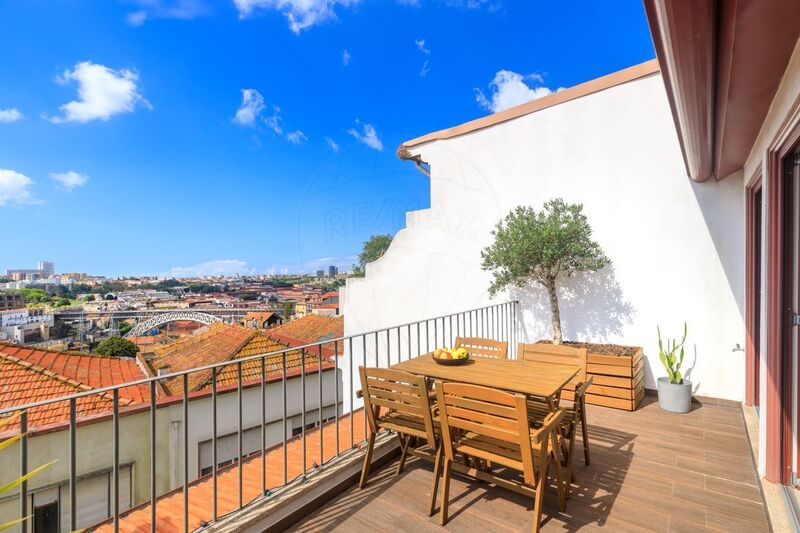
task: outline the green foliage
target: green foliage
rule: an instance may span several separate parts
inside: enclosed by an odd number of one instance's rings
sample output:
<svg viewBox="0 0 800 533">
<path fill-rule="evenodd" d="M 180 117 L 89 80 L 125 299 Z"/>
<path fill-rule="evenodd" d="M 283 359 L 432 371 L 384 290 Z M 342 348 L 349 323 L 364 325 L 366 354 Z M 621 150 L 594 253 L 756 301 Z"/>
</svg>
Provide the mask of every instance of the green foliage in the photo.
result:
<svg viewBox="0 0 800 533">
<path fill-rule="evenodd" d="M 133 328 L 133 324 L 132 324 L 128 322 L 121 322 L 118 329 L 119 329 L 119 335 L 122 336 L 126 335 Z"/>
<path fill-rule="evenodd" d="M 52 300 L 50 296 L 44 290 L 40 289 L 26 288 L 21 290 L 26 304 L 41 304 L 50 303 Z"/>
<path fill-rule="evenodd" d="M 560 314 L 556 290 L 557 280 L 562 276 L 570 276 L 578 272 L 597 271 L 610 263 L 598 243 L 592 240 L 592 230 L 580 204 L 569 204 L 558 198 L 545 203 L 541 212 L 529 206 L 520 206 L 513 210 L 497 224 L 493 232 L 494 242 L 481 252 L 483 269 L 492 272 L 493 279 L 488 290 L 492 296 L 509 287 L 523 287 L 530 282 L 537 283 L 548 290 L 552 314 L 554 341 L 557 345 L 561 340 Z"/>
<path fill-rule="evenodd" d="M 591 239 L 592 231 L 580 204 L 567 204 L 561 198 L 544 203 L 544 209 L 538 212 L 531 207 L 519 206 L 498 223 L 494 231 L 495 242 L 482 251 L 483 269 L 492 271 L 494 279 L 489 290 L 493 296 L 508 286 L 523 287 L 530 279 L 545 286 L 562 274 L 569 276 L 577 272 L 598 270 L 610 263 L 598 244 Z"/>
<path fill-rule="evenodd" d="M 59 298 L 52 304 L 56 307 L 69 307 L 72 303 L 72 301 L 68 298 L 67 298 L 61 297 L 63 298 Z"/>
<path fill-rule="evenodd" d="M 97 299 L 96 298 L 93 294 L 91 294 L 84 296 L 82 299 L 83 302 L 93 302 Z"/>
<path fill-rule="evenodd" d="M 363 251 L 358 255 L 359 264 L 353 266 L 353 272 L 354 276 L 363 277 L 366 264 L 377 260 L 387 251 L 393 239 L 391 235 L 372 235 L 363 245 Z"/>
<path fill-rule="evenodd" d="M 683 384 L 683 379 L 680 370 L 684 357 L 684 346 L 687 336 L 688 329 L 685 322 L 684 327 L 683 337 L 679 343 L 676 339 L 667 339 L 665 347 L 661 337 L 660 329 L 657 325 L 659 353 L 659 357 L 668 374 L 668 378 L 672 384 Z"/>
<path fill-rule="evenodd" d="M 218 288 L 214 285 L 207 283 L 189 283 L 187 286 L 187 290 L 192 293 L 210 293 L 217 292 Z"/>
<path fill-rule="evenodd" d="M 113 336 L 101 341 L 97 346 L 94 351 L 95 354 L 103 356 L 120 357 L 134 357 L 139 350 L 135 344 L 129 340 L 118 336 Z"/>
</svg>

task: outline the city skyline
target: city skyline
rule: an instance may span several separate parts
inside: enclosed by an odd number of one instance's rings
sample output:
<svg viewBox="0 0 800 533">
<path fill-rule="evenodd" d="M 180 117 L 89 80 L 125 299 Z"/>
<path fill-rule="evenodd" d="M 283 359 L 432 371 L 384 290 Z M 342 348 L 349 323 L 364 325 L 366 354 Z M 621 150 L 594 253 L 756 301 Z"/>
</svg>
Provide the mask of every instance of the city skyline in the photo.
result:
<svg viewBox="0 0 800 533">
<path fill-rule="evenodd" d="M 0 8 L 4 19 L 16 21 L 5 30 L 16 51 L 0 59 L 0 176 L 0 219 L 10 224 L 24 220 L 25 231 L 7 233 L 10 266 L 34 264 L 45 252 L 65 271 L 88 271 L 105 276 L 310 272 L 332 265 L 349 270 L 363 242 L 374 234 L 394 234 L 405 226 L 405 213 L 430 206 L 429 179 L 397 159 L 394 149 L 404 140 L 496 111 L 652 58 L 654 54 L 641 4 L 634 3 L 611 12 L 601 2 L 572 7 L 503 2 L 367 2 L 287 3 L 279 9 L 259 2 L 164 1 L 105 2 L 102 6 L 47 2 L 48 17 L 41 17 L 42 2 L 14 3 Z"/>
</svg>

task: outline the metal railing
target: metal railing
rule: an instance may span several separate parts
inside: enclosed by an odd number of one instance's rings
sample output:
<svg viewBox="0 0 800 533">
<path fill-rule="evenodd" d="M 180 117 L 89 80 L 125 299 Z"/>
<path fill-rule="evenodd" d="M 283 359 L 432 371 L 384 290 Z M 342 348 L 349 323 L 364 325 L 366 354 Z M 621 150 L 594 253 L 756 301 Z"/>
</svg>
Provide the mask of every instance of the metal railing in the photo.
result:
<svg viewBox="0 0 800 533">
<path fill-rule="evenodd" d="M 137 502 L 132 490 L 130 498 L 133 508 L 149 505 L 151 531 L 156 532 L 159 496 L 182 492 L 183 531 L 190 531 L 190 487 L 197 482 L 210 480 L 212 487 L 212 522 L 224 517 L 219 511 L 219 475 L 238 468 L 238 502 L 233 512 L 268 498 L 286 486 L 309 475 L 307 433 L 313 425 L 319 432 L 319 458 L 310 469 L 319 469 L 367 440 L 365 412 L 362 435 L 356 435 L 353 422 L 361 403 L 357 396 L 357 365 L 385 367 L 429 352 L 440 346 L 452 346 L 457 336 L 482 337 L 508 341 L 510 358 L 516 358 L 518 302 L 512 301 L 435 317 L 309 344 L 222 362 L 126 383 L 1 409 L 0 418 L 19 414 L 19 476 L 26 476 L 31 465 L 48 463 L 52 457 L 31 457 L 29 445 L 36 436 L 36 427 L 31 427 L 29 414 L 32 410 L 53 407 L 59 402 L 69 402 L 68 424 L 62 429 L 68 432 L 68 480 L 57 482 L 69 487 L 68 506 L 69 524 L 59 529 L 72 531 L 78 529 L 78 495 L 80 491 L 78 466 L 79 428 L 95 421 L 78 421 L 78 404 L 84 399 L 101 395 L 111 400 L 111 452 L 110 514 L 103 523 L 117 531 L 126 511 L 121 510 L 120 467 L 120 421 L 133 413 L 148 417 L 149 455 L 149 470 L 149 496 Z M 157 416 L 164 405 L 179 406 L 182 418 L 181 481 L 159 487 L 159 456 L 166 451 L 159 449 Z M 199 470 L 200 441 L 193 442 L 189 434 L 192 402 L 211 399 L 211 474 L 205 477 Z M 221 467 L 219 461 L 219 398 L 224 395 L 235 395 L 236 415 L 236 456 L 230 466 Z M 261 457 L 260 495 L 247 501 L 243 498 L 243 469 L 247 462 Z M 243 446 L 243 412 L 258 412 L 259 424 L 249 429 L 260 429 L 259 449 L 246 453 Z M 289 435 L 290 410 L 299 407 L 288 402 L 287 386 L 299 379 L 301 425 L 297 434 Z M 125 406 L 121 414 L 120 390 L 135 386 L 149 386 L 149 403 Z M 19 485 L 19 518 L 28 516 L 33 508 L 31 483 L 36 483 L 36 476 Z M 283 461 L 281 482 L 268 487 L 267 454 L 276 451 Z M 333 370 L 334 416 L 325 419 L 323 372 Z M 267 420 L 267 389 L 280 382 L 281 415 Z M 299 440 L 302 444 L 302 470 L 292 477 L 288 466 L 288 445 Z M 180 380 L 182 393 L 171 396 L 158 396 L 159 381 Z M 210 371 L 210 384 L 199 391 L 190 391 L 189 375 Z M 308 409 L 308 381 L 313 376 L 318 382 L 316 413 Z M 325 455 L 323 431 L 327 424 L 335 430 L 335 451 Z M 219 387 L 220 372 L 227 367 L 235 367 L 236 385 Z M 349 447 L 340 447 L 340 420 L 349 415 Z M 259 388 L 255 397 L 261 406 L 255 411 L 253 405 L 243 403 L 244 387 Z M 269 444 L 267 425 L 276 423 L 283 433 L 277 444 Z M 190 449 L 197 446 L 198 472 L 190 481 Z M 287 355 L 299 353 L 300 370 L 287 372 Z M 243 380 L 243 365 L 258 364 L 259 376 Z M 280 372 L 267 372 L 268 359 L 273 364 L 280 357 Z M 24 533 L 31 530 L 31 519 L 19 526 Z M 315 368 L 308 373 L 306 367 L 313 359 Z M 59 502 L 59 517 L 63 502 Z"/>
</svg>

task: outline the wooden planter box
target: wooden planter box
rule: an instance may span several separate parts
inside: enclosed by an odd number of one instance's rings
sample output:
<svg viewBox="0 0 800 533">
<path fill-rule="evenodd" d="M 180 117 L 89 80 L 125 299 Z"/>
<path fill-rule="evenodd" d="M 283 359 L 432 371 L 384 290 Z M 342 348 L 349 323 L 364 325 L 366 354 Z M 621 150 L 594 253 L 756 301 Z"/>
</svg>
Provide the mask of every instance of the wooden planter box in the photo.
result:
<svg viewBox="0 0 800 533">
<path fill-rule="evenodd" d="M 635 349 L 634 355 L 604 355 L 592 352 L 590 347 L 587 356 L 587 374 L 593 377 L 593 382 L 587 391 L 586 402 L 590 404 L 627 410 L 632 411 L 636 409 L 644 396 L 644 361 L 642 349 L 638 347 L 630 347 Z M 574 399 L 574 391 L 563 390 L 562 398 L 569 400 Z"/>
</svg>

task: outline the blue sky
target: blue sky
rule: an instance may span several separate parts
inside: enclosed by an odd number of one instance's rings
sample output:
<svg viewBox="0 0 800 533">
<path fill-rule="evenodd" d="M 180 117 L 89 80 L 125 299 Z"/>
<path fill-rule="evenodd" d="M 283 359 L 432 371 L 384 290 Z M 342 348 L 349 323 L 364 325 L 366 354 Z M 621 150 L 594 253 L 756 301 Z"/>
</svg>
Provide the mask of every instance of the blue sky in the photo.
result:
<svg viewBox="0 0 800 533">
<path fill-rule="evenodd" d="M 402 141 L 651 59 L 654 55 L 641 2 L 554 2 L 495 0 L 155 0 L 95 1 L 17 0 L 0 5 L 5 47 L 0 57 L 0 219 L 4 232 L 0 268 L 33 267 L 39 259 L 55 260 L 58 272 L 79 271 L 108 275 L 310 271 L 328 263 L 348 267 L 370 234 L 395 233 L 404 226 L 404 212 L 429 206 L 429 181 L 409 163 L 398 160 L 394 151 Z"/>
</svg>

